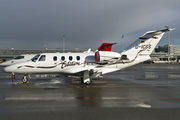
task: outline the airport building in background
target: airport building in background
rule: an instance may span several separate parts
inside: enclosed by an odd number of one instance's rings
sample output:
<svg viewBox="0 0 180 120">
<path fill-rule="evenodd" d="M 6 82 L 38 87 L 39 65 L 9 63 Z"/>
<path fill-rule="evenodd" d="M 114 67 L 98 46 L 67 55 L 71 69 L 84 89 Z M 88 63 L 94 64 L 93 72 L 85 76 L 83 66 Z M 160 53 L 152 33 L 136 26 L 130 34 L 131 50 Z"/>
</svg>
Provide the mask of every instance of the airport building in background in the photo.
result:
<svg viewBox="0 0 180 120">
<path fill-rule="evenodd" d="M 45 48 L 41 49 L 17 49 L 9 48 L 7 49 L 0 49 L 0 59 L 11 59 L 17 57 L 18 55 L 25 54 L 31 54 L 48 53 L 57 53 L 55 52 L 63 53 L 63 49 L 49 49 Z M 153 52 L 150 56 L 151 56 L 151 61 L 167 61 L 168 59 L 168 43 L 167 45 L 161 46 L 156 47 Z M 180 58 L 180 46 L 175 45 L 171 45 L 170 43 L 169 47 L 169 51 L 170 55 L 169 56 L 170 60 L 179 60 Z M 77 48 L 75 49 L 67 49 L 64 51 L 65 53 L 70 52 L 74 53 L 87 51 L 87 49 L 81 49 Z M 92 51 L 94 51 L 93 49 Z"/>
<path fill-rule="evenodd" d="M 151 56 L 151 60 L 156 60 L 167 61 L 168 59 L 168 55 L 169 57 L 169 59 L 172 60 L 178 60 L 178 59 L 180 55 L 180 46 L 176 45 L 170 45 L 172 44 L 168 45 L 169 44 L 162 46 L 160 46 L 156 47 L 153 52 L 150 56 Z M 169 53 L 168 51 L 169 48 Z"/>
<path fill-rule="evenodd" d="M 17 49 L 10 48 L 6 49 L 0 49 L 0 59 L 11 59 L 17 57 L 18 55 L 25 54 L 32 54 L 47 53 L 55 53 L 60 52 L 58 53 L 63 53 L 63 49 L 49 49 L 45 48 L 41 49 Z M 67 49 L 64 51 L 65 53 L 70 52 L 74 53 L 75 52 L 83 52 L 88 50 L 86 49 L 81 49 L 77 48 L 75 49 Z"/>
<path fill-rule="evenodd" d="M 172 57 L 175 56 L 179 56 L 180 52 L 180 50 L 179 46 L 175 45 L 171 45 L 170 43 L 169 48 L 169 52 Z M 163 46 L 157 46 L 159 47 L 155 48 L 155 52 L 163 52 L 168 53 L 168 44 Z"/>
</svg>

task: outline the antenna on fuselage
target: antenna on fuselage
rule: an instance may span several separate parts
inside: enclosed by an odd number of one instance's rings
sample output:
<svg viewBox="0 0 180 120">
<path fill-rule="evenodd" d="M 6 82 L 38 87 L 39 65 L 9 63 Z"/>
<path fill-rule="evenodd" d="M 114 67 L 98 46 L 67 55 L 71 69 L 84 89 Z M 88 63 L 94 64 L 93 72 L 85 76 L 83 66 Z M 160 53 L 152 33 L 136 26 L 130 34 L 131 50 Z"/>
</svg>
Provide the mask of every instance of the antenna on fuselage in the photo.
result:
<svg viewBox="0 0 180 120">
<path fill-rule="evenodd" d="M 63 35 L 63 54 L 65 51 L 65 35 Z"/>
</svg>

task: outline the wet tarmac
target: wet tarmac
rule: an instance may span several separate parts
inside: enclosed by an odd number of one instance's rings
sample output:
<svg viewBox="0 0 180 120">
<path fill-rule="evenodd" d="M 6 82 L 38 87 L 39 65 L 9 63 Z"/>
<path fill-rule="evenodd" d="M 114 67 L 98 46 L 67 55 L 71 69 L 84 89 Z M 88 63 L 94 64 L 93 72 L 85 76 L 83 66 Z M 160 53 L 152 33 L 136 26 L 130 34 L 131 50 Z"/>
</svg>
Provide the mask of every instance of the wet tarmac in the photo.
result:
<svg viewBox="0 0 180 120">
<path fill-rule="evenodd" d="M 54 77 L 56 75 L 32 75 L 29 84 L 20 84 L 22 75 L 16 75 L 16 79 L 12 84 L 11 75 L 2 72 L 2 66 L 0 69 L 0 120 L 6 120 L 10 119 L 17 120 L 24 119 L 28 120 L 37 119 L 35 120 L 41 119 L 45 120 L 54 119 L 78 120 L 83 119 L 100 119 L 107 120 L 111 119 L 134 120 L 150 120 L 154 119 L 163 120 L 180 120 L 179 110 L 180 112 L 180 64 L 138 64 L 140 65 L 133 66 L 124 70 L 115 72 L 110 74 L 104 75 L 103 78 L 93 79 L 93 83 L 90 85 L 81 84 L 79 78 L 67 78 L 62 76 Z"/>
</svg>

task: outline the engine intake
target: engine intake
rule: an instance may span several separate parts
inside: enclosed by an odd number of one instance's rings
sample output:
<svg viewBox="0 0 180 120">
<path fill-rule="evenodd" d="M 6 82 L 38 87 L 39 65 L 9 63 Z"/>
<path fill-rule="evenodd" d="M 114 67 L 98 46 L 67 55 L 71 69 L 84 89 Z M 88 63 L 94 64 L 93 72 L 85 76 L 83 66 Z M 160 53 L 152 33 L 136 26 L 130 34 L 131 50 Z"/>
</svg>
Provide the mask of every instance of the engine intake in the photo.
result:
<svg viewBox="0 0 180 120">
<path fill-rule="evenodd" d="M 117 61 L 119 58 L 120 60 L 120 54 L 115 52 L 107 51 L 96 51 L 95 54 L 95 61 L 96 63 L 105 64 L 105 63 Z"/>
</svg>

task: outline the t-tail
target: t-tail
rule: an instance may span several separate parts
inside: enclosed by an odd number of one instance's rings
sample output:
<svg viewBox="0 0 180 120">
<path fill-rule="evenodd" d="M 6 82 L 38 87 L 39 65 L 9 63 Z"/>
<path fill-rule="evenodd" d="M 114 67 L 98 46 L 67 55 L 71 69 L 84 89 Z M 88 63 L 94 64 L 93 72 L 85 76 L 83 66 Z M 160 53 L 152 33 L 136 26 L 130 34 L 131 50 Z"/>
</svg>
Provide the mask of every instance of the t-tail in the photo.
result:
<svg viewBox="0 0 180 120">
<path fill-rule="evenodd" d="M 134 60 L 139 56 L 145 56 L 149 57 L 149 56 L 152 52 L 163 36 L 165 32 L 170 31 L 176 29 L 174 28 L 175 29 L 170 29 L 170 28 L 166 26 L 165 25 L 166 29 L 153 31 L 148 31 L 132 44 L 125 50 L 121 53 L 121 56 L 126 56 L 130 61 Z"/>
</svg>

